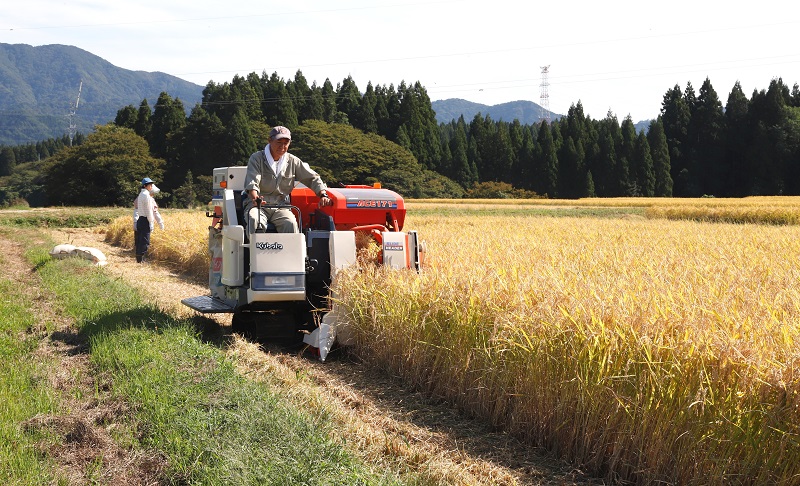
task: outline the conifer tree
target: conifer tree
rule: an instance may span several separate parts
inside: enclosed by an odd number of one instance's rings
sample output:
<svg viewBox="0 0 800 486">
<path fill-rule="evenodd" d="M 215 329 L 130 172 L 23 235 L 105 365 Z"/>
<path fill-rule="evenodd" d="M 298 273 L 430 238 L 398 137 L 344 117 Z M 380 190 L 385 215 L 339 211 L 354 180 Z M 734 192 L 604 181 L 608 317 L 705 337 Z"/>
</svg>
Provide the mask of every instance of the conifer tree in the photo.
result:
<svg viewBox="0 0 800 486">
<path fill-rule="evenodd" d="M 287 92 L 293 101 L 294 106 L 298 119 L 298 123 L 309 119 L 314 119 L 312 112 L 312 90 L 301 70 L 297 70 L 293 81 L 287 83 Z"/>
<path fill-rule="evenodd" d="M 338 117 L 337 116 L 338 109 L 336 103 L 336 94 L 333 86 L 328 77 L 324 82 L 321 89 L 324 105 L 324 121 L 330 123 L 334 123 Z"/>
<path fill-rule="evenodd" d="M 358 120 L 360 113 L 361 94 L 356 84 L 351 76 L 347 76 L 338 87 L 337 91 L 336 100 L 337 110 L 345 114 L 351 124 Z"/>
<path fill-rule="evenodd" d="M 250 120 L 261 120 L 261 109 L 260 105 L 261 99 L 261 92 L 257 83 L 258 79 L 254 72 L 246 78 L 235 75 L 231 83 L 231 95 L 238 106 L 243 109 L 245 117 Z"/>
<path fill-rule="evenodd" d="M 522 133 L 522 142 L 518 157 L 518 185 L 522 188 L 529 190 L 533 190 L 534 186 L 535 172 L 535 161 L 536 151 L 535 126 L 531 125 L 523 128 Z"/>
<path fill-rule="evenodd" d="M 640 196 L 651 197 L 655 195 L 655 186 L 656 182 L 652 156 L 648 140 L 644 132 L 640 132 L 636 138 L 632 162 L 633 181 L 635 182 L 636 192 L 634 195 Z"/>
<path fill-rule="evenodd" d="M 477 181 L 476 175 L 472 171 L 469 161 L 468 152 L 468 146 L 466 130 L 466 126 L 462 114 L 456 123 L 452 138 L 449 143 L 449 147 L 451 156 L 451 173 L 447 175 L 457 182 L 466 189 L 472 187 Z"/>
<path fill-rule="evenodd" d="M 482 162 L 477 140 L 473 137 L 469 137 L 467 144 L 467 156 L 469 163 L 471 173 L 474 174 L 474 183 L 482 182 L 480 168 L 482 166 Z"/>
<path fill-rule="evenodd" d="M 114 124 L 118 126 L 133 129 L 135 129 L 136 125 L 137 117 L 137 112 L 136 108 L 132 105 L 128 105 L 118 111 L 114 120 Z"/>
<path fill-rule="evenodd" d="M 306 106 L 306 113 L 302 119 L 304 120 L 319 120 L 321 121 L 325 119 L 325 101 L 322 92 L 322 88 L 318 87 L 315 82 L 311 88 L 311 97 L 310 102 Z"/>
<path fill-rule="evenodd" d="M 768 89 L 754 94 L 750 103 L 750 114 L 753 119 L 751 126 L 753 133 L 752 142 L 748 149 L 749 166 L 754 168 L 751 195 L 766 195 L 783 194 L 785 187 L 784 177 L 787 159 L 789 155 L 785 141 L 785 127 L 787 119 L 786 101 L 788 90 L 780 79 L 773 79 Z"/>
<path fill-rule="evenodd" d="M 542 150 L 539 158 L 540 162 L 538 169 L 539 174 L 535 192 L 551 197 L 558 197 L 558 161 L 552 132 L 547 122 L 541 122 L 538 135 L 538 144 Z"/>
<path fill-rule="evenodd" d="M 289 95 L 284 82 L 275 72 L 267 80 L 262 78 L 262 82 L 264 86 L 263 91 L 262 112 L 265 120 L 271 126 L 281 125 L 295 128 L 298 124 L 298 117 L 292 100 Z"/>
<path fill-rule="evenodd" d="M 697 168 L 698 183 L 702 194 L 721 195 L 725 192 L 725 173 L 722 160 L 723 144 L 724 115 L 721 103 L 709 79 L 707 77 L 700 89 L 695 109 L 692 117 L 691 132 L 695 141 L 695 148 L 696 160 L 693 165 Z"/>
<path fill-rule="evenodd" d="M 367 133 L 378 133 L 378 127 L 376 115 L 376 107 L 378 100 L 378 98 L 371 81 L 367 86 L 366 90 L 362 98 L 360 103 L 358 116 L 355 118 L 357 127 L 359 128 Z"/>
<path fill-rule="evenodd" d="M 135 133 L 146 140 L 147 140 L 150 135 L 151 127 L 151 118 L 152 114 L 147 99 L 144 97 L 137 111 L 137 117 L 134 129 Z"/>
<path fill-rule="evenodd" d="M 16 165 L 16 158 L 14 152 L 12 148 L 7 146 L 2 146 L 0 150 L 0 176 L 7 176 L 11 174 L 13 170 Z"/>
<path fill-rule="evenodd" d="M 735 197 L 741 197 L 750 193 L 751 176 L 754 172 L 754 168 L 748 167 L 746 154 L 750 143 L 752 134 L 749 128 L 749 101 L 743 91 L 738 80 L 734 85 L 728 97 L 725 108 L 725 116 L 724 132 L 725 148 L 723 172 L 727 174 L 724 195 Z"/>
<path fill-rule="evenodd" d="M 633 163 L 636 142 L 637 136 L 635 127 L 630 115 L 627 115 L 623 121 L 620 128 L 621 139 L 618 146 L 618 153 L 621 165 L 628 168 L 628 173 L 632 172 L 631 167 Z M 629 176 L 629 183 L 636 178 Z"/>
<path fill-rule="evenodd" d="M 245 110 L 240 108 L 234 115 L 227 129 L 226 135 L 228 151 L 227 165 L 246 165 L 250 155 L 257 149 L 256 145 Z"/>
<path fill-rule="evenodd" d="M 561 198 L 567 198 L 569 199 L 582 197 L 583 193 L 585 180 L 581 173 L 580 166 L 580 157 L 576 145 L 572 137 L 568 135 L 558 154 L 559 169 L 558 174 L 559 190 L 557 195 Z"/>
<path fill-rule="evenodd" d="M 182 184 L 173 191 L 173 203 L 176 207 L 183 208 L 192 208 L 197 202 L 196 200 L 197 196 L 195 188 L 194 178 L 191 170 L 188 170 Z"/>
<path fill-rule="evenodd" d="M 648 141 L 650 147 L 655 179 L 654 196 L 659 197 L 673 197 L 673 182 L 671 174 L 669 149 L 667 139 L 664 132 L 662 119 L 660 116 L 655 120 L 650 123 L 647 135 Z"/>
<path fill-rule="evenodd" d="M 674 192 L 675 196 L 687 196 L 691 194 L 691 189 L 689 185 L 689 159 L 688 128 L 691 117 L 690 109 L 678 85 L 676 85 L 665 94 L 662 102 L 661 115 L 663 129 L 669 149 L 669 157 L 671 164 L 671 173 L 672 179 L 675 183 Z"/>
<path fill-rule="evenodd" d="M 167 92 L 162 92 L 159 97 L 155 106 L 151 122 L 151 129 L 148 141 L 153 155 L 159 158 L 166 158 L 168 149 L 167 141 L 170 135 L 185 126 L 186 120 L 186 113 L 182 102 L 178 99 L 172 99 Z"/>
<path fill-rule="evenodd" d="M 179 186 L 185 179 L 187 171 L 194 169 L 194 173 L 202 175 L 211 174 L 214 167 L 227 165 L 229 155 L 228 144 L 225 136 L 226 128 L 215 113 L 209 113 L 203 106 L 198 104 L 192 110 L 183 127 L 174 133 L 170 140 L 166 168 L 164 176 L 164 184 L 160 186 L 168 192 Z"/>
<path fill-rule="evenodd" d="M 470 163 L 475 165 L 477 169 L 478 181 L 484 182 L 495 179 L 489 167 L 492 162 L 484 160 L 484 151 L 486 135 L 488 123 L 485 123 L 481 113 L 477 113 L 473 118 L 469 125 L 468 138 L 468 156 Z M 487 154 L 487 159 L 491 156 Z"/>
</svg>

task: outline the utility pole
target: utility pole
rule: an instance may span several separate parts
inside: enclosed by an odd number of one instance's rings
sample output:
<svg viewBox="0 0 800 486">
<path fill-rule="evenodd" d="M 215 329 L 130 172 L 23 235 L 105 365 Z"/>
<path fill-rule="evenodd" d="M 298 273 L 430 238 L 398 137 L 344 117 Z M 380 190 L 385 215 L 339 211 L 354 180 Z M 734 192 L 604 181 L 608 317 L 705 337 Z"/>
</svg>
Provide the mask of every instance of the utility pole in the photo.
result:
<svg viewBox="0 0 800 486">
<path fill-rule="evenodd" d="M 548 92 L 549 82 L 548 77 L 550 64 L 546 66 L 541 66 L 541 70 L 542 80 L 540 85 L 541 89 L 540 96 L 540 106 L 541 110 L 540 115 L 540 121 L 547 121 L 548 125 L 549 125 L 551 121 L 549 101 L 549 90 Z"/>
<path fill-rule="evenodd" d="M 75 136 L 77 131 L 77 127 L 74 118 L 79 105 L 80 98 L 82 87 L 82 79 L 79 85 L 79 89 L 77 98 L 74 106 L 68 115 L 69 121 L 69 136 L 70 146 L 72 146 L 73 140 Z"/>
</svg>

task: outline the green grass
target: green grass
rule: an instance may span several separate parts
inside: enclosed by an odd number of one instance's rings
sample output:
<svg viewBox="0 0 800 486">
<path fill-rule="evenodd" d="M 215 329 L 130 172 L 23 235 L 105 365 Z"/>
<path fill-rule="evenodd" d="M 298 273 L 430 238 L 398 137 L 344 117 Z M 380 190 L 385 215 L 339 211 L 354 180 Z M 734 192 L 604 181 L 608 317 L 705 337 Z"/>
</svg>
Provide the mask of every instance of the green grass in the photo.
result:
<svg viewBox="0 0 800 486">
<path fill-rule="evenodd" d="M 0 225 L 22 228 L 35 228 L 39 227 L 60 228 L 88 228 L 106 225 L 118 217 L 124 215 L 131 215 L 132 208 L 104 208 L 62 207 L 58 208 L 16 210 L 6 209 L 0 209 Z"/>
<path fill-rule="evenodd" d="M 50 414 L 57 408 L 58 396 L 42 378 L 42 368 L 48 364 L 41 358 L 37 359 L 33 353 L 37 346 L 37 338 L 27 331 L 37 323 L 30 297 L 23 294 L 13 282 L 0 278 L 0 293 L 3 297 L 0 301 L 0 484 L 46 484 L 52 481 L 51 466 L 42 454 L 38 452 L 37 443 L 44 438 L 41 432 L 26 429 L 22 424 L 39 414 Z M 0 256 L 0 265 L 7 264 Z"/>
<path fill-rule="evenodd" d="M 350 455 L 320 412 L 293 409 L 286 400 L 266 385 L 249 381 L 237 374 L 220 349 L 202 341 L 189 322 L 175 320 L 148 303 L 144 297 L 118 280 L 109 277 L 103 270 L 78 259 L 46 260 L 46 248 L 30 250 L 29 258 L 38 269 L 46 287 L 56 294 L 66 313 L 74 318 L 81 333 L 88 335 L 94 372 L 110 379 L 113 394 L 130 404 L 132 410 L 130 446 L 161 454 L 167 461 L 166 482 L 184 484 L 392 484 L 399 482 L 384 471 L 374 471 Z"/>
</svg>

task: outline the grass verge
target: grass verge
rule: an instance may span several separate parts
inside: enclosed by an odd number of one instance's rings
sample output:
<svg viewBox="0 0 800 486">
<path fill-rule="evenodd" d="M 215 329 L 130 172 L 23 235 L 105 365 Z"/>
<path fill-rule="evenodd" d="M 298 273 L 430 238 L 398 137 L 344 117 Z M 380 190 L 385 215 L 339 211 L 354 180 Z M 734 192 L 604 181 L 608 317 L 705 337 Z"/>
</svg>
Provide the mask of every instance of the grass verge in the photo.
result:
<svg viewBox="0 0 800 486">
<path fill-rule="evenodd" d="M 49 414 L 57 407 L 57 396 L 47 384 L 40 379 L 42 367 L 47 365 L 34 357 L 33 353 L 37 346 L 37 337 L 29 332 L 36 324 L 32 303 L 11 280 L 3 278 L 0 282 L 0 294 L 4 296 L 0 303 L 0 398 L 0 474 L 0 484 L 47 484 L 52 480 L 50 463 L 37 450 L 36 444 L 44 438 L 40 432 L 25 429 L 22 425 L 38 414 Z M 5 266 L 7 262 L 0 255 L 0 265 Z"/>
</svg>

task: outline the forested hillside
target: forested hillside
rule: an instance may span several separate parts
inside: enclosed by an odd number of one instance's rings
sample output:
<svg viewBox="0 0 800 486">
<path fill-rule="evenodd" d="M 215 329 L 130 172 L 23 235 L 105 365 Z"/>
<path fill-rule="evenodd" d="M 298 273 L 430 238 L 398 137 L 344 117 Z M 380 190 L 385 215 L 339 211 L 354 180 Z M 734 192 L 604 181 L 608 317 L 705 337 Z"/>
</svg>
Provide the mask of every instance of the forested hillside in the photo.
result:
<svg viewBox="0 0 800 486">
<path fill-rule="evenodd" d="M 89 133 L 96 124 L 105 124 L 114 119 L 117 109 L 130 103 L 137 103 L 144 98 L 154 101 L 160 92 L 166 92 L 187 102 L 188 106 L 194 105 L 201 97 L 202 87 L 171 75 L 155 72 L 132 71 L 118 67 L 95 55 L 74 46 L 58 45 L 33 46 L 22 44 L 0 44 L 0 144 L 12 145 L 40 141 L 68 133 L 70 121 L 67 116 L 73 110 L 78 115 L 73 118 L 77 131 Z M 75 109 L 80 88 L 80 102 L 76 111 Z"/>
<path fill-rule="evenodd" d="M 483 114 L 438 125 L 428 94 L 421 84 L 369 85 L 362 91 L 349 76 L 334 88 L 330 81 L 310 85 L 299 70 L 293 79 L 254 73 L 219 84 L 211 82 L 204 89 L 202 102 L 192 108 L 188 117 L 182 101 L 162 92 L 152 109 L 147 101 L 119 109 L 114 123 L 146 141 L 151 156 L 163 162 L 163 184 L 168 204 L 183 205 L 204 199 L 212 167 L 244 164 L 251 153 L 263 147 L 270 126 L 288 125 L 295 133 L 292 149 L 324 174 L 329 183 L 369 183 L 378 179 L 409 197 L 532 197 L 536 195 L 563 198 L 627 196 L 730 196 L 800 194 L 800 91 L 796 83 L 791 90 L 781 79 L 773 79 L 766 90 L 754 91 L 749 100 L 736 83 L 723 104 L 708 78 L 697 93 L 689 82 L 684 89 L 677 85 L 665 92 L 659 118 L 652 122 L 646 134 L 637 130 L 629 116 L 620 122 L 612 112 L 599 121 L 585 115 L 580 101 L 572 106 L 566 116 L 551 123 L 522 124 L 518 121 L 497 121 Z M 45 188 L 55 162 L 44 163 L 39 171 L 30 167 L 32 153 L 41 153 L 38 146 L 4 147 L 0 152 L 0 176 L 11 174 L 3 199 L 22 198 L 33 187 Z M 67 164 L 79 148 L 63 149 L 52 159 Z M 136 167 L 133 163 L 129 179 L 135 192 Z M 29 171 L 25 177 L 13 169 L 17 164 Z M 102 136 L 114 138 L 116 132 L 106 131 Z M 81 160 L 93 157 L 91 153 L 80 155 Z M 64 202 L 50 199 L 49 204 Z"/>
</svg>

